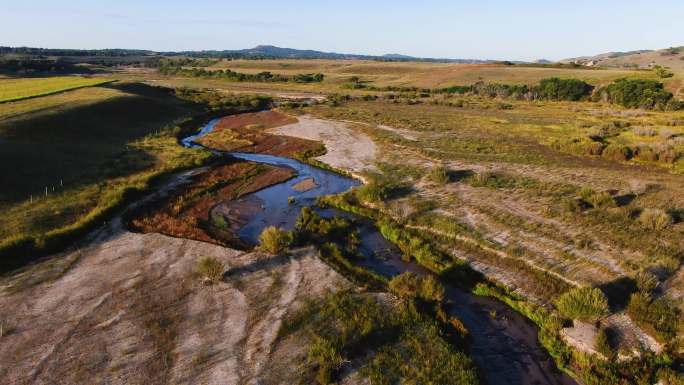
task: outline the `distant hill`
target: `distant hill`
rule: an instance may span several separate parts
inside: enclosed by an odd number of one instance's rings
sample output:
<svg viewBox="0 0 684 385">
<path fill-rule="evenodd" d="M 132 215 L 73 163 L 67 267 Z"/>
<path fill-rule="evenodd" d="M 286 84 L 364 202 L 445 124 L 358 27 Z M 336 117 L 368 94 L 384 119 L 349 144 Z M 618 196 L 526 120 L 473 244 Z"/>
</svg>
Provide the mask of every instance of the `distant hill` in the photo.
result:
<svg viewBox="0 0 684 385">
<path fill-rule="evenodd" d="M 655 50 L 642 50 L 622 52 L 612 52 L 591 56 L 587 56 L 565 59 L 560 62 L 565 63 L 575 63 L 588 66 L 600 66 L 626 68 L 648 68 L 657 65 L 668 67 L 677 70 L 684 70 L 684 46 Z"/>
<path fill-rule="evenodd" d="M 191 56 L 206 56 L 228 58 L 268 58 L 279 59 L 283 58 L 298 59 L 319 59 L 342 60 L 367 60 L 390 61 L 418 61 L 439 62 L 462 63 L 488 63 L 488 60 L 470 59 L 432 58 L 423 58 L 393 53 L 380 56 L 329 52 L 285 48 L 269 45 L 260 45 L 253 48 L 236 50 L 223 50 L 171 52 L 165 52 L 164 55 L 181 54 Z"/>
<path fill-rule="evenodd" d="M 234 50 L 173 51 L 162 52 L 146 50 L 113 49 L 91 50 L 65 49 L 52 49 L 25 47 L 0 47 L 0 55 L 44 56 L 59 57 L 131 57 L 178 56 L 227 58 L 266 59 L 319 59 L 342 60 L 367 60 L 390 61 L 417 61 L 463 63 L 486 63 L 491 62 L 486 60 L 470 59 L 432 58 L 422 58 L 393 53 L 380 56 L 355 54 L 350 54 L 286 48 L 269 45 L 260 45 L 253 48 Z"/>
</svg>

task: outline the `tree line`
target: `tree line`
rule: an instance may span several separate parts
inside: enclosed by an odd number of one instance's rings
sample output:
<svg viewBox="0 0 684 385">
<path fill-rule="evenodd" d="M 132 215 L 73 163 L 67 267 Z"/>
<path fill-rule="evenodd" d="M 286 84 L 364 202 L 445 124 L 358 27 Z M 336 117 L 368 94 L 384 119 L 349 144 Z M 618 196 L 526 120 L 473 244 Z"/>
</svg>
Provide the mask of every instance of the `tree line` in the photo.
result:
<svg viewBox="0 0 684 385">
<path fill-rule="evenodd" d="M 306 83 L 322 82 L 325 76 L 320 73 L 315 73 L 297 74 L 288 76 L 279 74 L 274 74 L 270 72 L 266 71 L 255 74 L 239 73 L 229 69 L 221 70 L 207 70 L 203 68 L 186 68 L 179 66 L 163 66 L 158 69 L 161 74 L 170 75 L 209 78 L 224 79 L 241 82 L 283 82 Z"/>
</svg>

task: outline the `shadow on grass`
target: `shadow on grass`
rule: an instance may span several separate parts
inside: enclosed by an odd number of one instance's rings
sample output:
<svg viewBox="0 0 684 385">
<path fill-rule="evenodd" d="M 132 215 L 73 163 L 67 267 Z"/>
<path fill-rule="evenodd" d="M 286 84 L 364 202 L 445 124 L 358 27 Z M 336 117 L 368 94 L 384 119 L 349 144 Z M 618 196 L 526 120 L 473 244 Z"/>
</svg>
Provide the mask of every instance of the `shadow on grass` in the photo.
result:
<svg viewBox="0 0 684 385">
<path fill-rule="evenodd" d="M 137 140 L 164 127 L 189 112 L 193 106 L 174 97 L 169 91 L 139 84 L 111 85 L 105 87 L 123 91 L 127 95 L 108 99 L 89 105 L 73 107 L 57 113 L 39 113 L 8 121 L 0 121 L 0 173 L 3 187 L 0 191 L 0 202 L 9 203 L 27 200 L 31 194 L 36 195 L 51 187 L 77 188 L 85 185 L 102 182 L 109 178 L 134 174 L 152 165 L 153 158 L 144 152 L 127 147 L 127 143 Z"/>
</svg>

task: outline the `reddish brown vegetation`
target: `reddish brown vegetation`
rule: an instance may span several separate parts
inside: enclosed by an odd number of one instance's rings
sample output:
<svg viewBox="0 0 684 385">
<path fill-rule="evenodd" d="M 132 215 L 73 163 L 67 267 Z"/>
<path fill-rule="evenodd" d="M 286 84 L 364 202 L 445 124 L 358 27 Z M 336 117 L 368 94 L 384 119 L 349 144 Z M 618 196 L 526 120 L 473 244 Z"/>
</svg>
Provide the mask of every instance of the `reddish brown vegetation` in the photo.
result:
<svg viewBox="0 0 684 385">
<path fill-rule="evenodd" d="M 216 125 L 213 132 L 204 137 L 201 141 L 206 146 L 221 150 L 222 149 L 241 152 L 261 153 L 282 156 L 293 156 L 298 153 L 302 153 L 319 149 L 321 145 L 319 142 L 293 137 L 276 135 L 266 133 L 265 129 L 296 123 L 298 119 L 273 110 L 253 113 L 249 113 L 227 116 L 221 119 Z M 231 137 L 231 143 L 221 143 Z M 240 142 L 252 144 L 235 146 Z M 225 135 L 225 130 L 230 130 L 231 135 Z M 225 148 L 221 145 L 225 144 Z"/>
</svg>

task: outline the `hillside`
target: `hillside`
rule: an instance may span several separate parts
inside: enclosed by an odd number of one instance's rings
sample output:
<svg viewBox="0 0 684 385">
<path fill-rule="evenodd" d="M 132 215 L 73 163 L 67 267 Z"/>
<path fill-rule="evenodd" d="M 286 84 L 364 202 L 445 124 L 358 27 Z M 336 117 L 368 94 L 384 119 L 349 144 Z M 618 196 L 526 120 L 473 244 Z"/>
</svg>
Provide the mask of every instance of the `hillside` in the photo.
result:
<svg viewBox="0 0 684 385">
<path fill-rule="evenodd" d="M 580 64 L 596 66 L 623 67 L 649 68 L 654 65 L 658 65 L 671 68 L 674 70 L 684 70 L 684 46 L 655 50 L 643 50 L 624 52 L 612 52 L 591 56 L 587 56 L 565 59 L 560 62 L 567 63 L 574 62 Z"/>
</svg>

